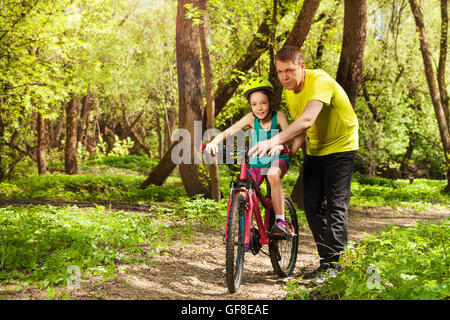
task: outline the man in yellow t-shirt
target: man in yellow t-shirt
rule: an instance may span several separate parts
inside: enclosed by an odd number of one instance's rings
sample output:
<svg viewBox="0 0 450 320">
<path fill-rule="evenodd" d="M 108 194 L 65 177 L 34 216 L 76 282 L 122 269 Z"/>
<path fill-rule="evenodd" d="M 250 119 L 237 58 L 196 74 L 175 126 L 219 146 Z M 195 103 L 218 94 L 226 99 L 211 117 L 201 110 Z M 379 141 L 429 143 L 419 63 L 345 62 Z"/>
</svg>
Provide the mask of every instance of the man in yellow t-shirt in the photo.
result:
<svg viewBox="0 0 450 320">
<path fill-rule="evenodd" d="M 285 97 L 291 118 L 295 119 L 291 125 L 278 135 L 256 145 L 249 151 L 250 155 L 254 154 L 261 156 L 268 152 L 271 156 L 275 151 L 275 146 L 289 141 L 298 136 L 302 138 L 297 140 L 301 143 L 307 139 L 307 153 L 304 163 L 304 207 L 308 222 L 316 242 L 320 260 L 320 266 L 312 275 L 320 271 L 337 272 L 340 268 L 338 261 L 341 254 L 345 251 L 347 243 L 347 227 L 351 180 L 356 152 L 358 148 L 358 120 L 346 93 L 338 83 L 324 71 L 306 69 L 301 52 L 298 48 L 291 46 L 284 46 L 275 57 L 275 63 L 279 79 L 285 90 Z"/>
</svg>

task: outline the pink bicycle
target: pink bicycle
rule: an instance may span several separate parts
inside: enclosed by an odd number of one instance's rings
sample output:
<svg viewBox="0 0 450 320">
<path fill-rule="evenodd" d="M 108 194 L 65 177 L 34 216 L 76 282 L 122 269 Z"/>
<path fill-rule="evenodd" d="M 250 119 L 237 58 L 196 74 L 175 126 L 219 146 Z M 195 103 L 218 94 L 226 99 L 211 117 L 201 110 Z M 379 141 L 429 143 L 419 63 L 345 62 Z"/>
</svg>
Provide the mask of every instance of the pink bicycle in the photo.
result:
<svg viewBox="0 0 450 320">
<path fill-rule="evenodd" d="M 236 147 L 232 147 L 233 154 L 244 152 L 245 161 L 240 164 L 239 176 L 234 178 L 230 185 L 230 195 L 228 201 L 228 210 L 225 235 L 223 241 L 226 246 L 226 281 L 229 292 L 234 293 L 239 290 L 242 278 L 245 252 L 251 251 L 255 255 L 262 252 L 270 257 L 275 274 L 281 277 L 289 276 L 294 270 L 297 258 L 298 242 L 298 225 L 296 209 L 292 200 L 288 195 L 284 193 L 285 211 L 285 216 L 292 226 L 293 231 L 290 235 L 271 234 L 270 230 L 275 220 L 275 215 L 270 195 L 270 185 L 266 177 L 267 195 L 264 197 L 259 187 L 250 174 L 247 153 L 247 147 L 237 151 Z M 264 222 L 261 214 L 259 204 L 265 209 Z M 263 245 L 268 245 L 269 252 L 268 254 L 261 249 Z M 289 150 L 286 145 L 284 152 L 288 154 Z M 230 147 L 224 147 L 225 152 L 229 151 Z"/>
</svg>

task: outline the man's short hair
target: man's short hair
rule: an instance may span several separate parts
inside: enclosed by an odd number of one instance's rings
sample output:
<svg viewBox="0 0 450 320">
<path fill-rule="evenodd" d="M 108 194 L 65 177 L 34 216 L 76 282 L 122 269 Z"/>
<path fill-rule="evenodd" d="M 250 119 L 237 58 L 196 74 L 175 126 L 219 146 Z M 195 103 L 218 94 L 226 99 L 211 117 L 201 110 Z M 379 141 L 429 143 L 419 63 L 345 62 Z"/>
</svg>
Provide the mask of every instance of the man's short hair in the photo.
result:
<svg viewBox="0 0 450 320">
<path fill-rule="evenodd" d="M 302 53 L 300 49 L 294 46 L 291 46 L 287 45 L 283 47 L 277 52 L 277 53 L 275 57 L 275 61 L 279 60 L 284 62 L 288 61 L 292 61 L 294 64 L 299 65 L 304 61 L 302 55 Z"/>
</svg>

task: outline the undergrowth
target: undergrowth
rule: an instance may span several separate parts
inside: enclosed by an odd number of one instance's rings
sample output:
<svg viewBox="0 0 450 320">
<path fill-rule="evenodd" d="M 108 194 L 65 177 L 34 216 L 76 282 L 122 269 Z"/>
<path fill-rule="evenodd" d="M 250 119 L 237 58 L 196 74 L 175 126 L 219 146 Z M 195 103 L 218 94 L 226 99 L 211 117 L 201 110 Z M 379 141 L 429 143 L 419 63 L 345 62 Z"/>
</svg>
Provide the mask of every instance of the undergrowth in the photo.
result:
<svg viewBox="0 0 450 320">
<path fill-rule="evenodd" d="M 204 223 L 214 227 L 222 226 L 226 217 L 226 202 L 216 203 L 210 200 L 205 201 L 198 198 L 178 204 L 171 208 L 158 207 L 148 215 L 110 211 L 101 206 L 95 208 L 83 209 L 75 207 L 33 206 L 0 208 L 0 285 L 14 284 L 20 287 L 35 285 L 42 289 L 52 286 L 65 286 L 70 275 L 66 269 L 71 266 L 77 266 L 85 277 L 94 274 L 101 274 L 105 279 L 115 277 L 121 266 L 131 263 L 150 263 L 152 257 L 165 251 L 174 240 L 191 241 L 193 234 L 193 224 Z"/>
<path fill-rule="evenodd" d="M 341 259 L 343 270 L 334 278 L 330 277 L 324 284 L 315 287 L 313 281 L 310 288 L 304 288 L 299 283 L 299 279 L 289 283 L 285 287 L 288 299 L 337 299 L 364 300 L 369 299 L 382 300 L 437 300 L 450 298 L 450 280 L 449 276 L 450 264 L 449 248 L 450 218 L 445 218 L 440 223 L 420 222 L 416 226 L 404 227 L 391 227 L 356 244 L 351 245 Z"/>
</svg>

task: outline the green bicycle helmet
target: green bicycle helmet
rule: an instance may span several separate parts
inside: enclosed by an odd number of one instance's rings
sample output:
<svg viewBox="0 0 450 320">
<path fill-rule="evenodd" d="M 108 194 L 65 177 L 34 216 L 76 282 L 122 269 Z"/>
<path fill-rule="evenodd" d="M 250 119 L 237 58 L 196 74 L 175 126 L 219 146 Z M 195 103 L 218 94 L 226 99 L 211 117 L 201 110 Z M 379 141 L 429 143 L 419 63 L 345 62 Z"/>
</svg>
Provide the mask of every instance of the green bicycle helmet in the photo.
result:
<svg viewBox="0 0 450 320">
<path fill-rule="evenodd" d="M 243 94 L 246 99 L 249 99 L 250 94 L 256 91 L 262 90 L 268 92 L 271 96 L 273 93 L 273 87 L 271 83 L 267 80 L 262 78 L 256 78 L 252 79 L 245 85 Z"/>
</svg>

